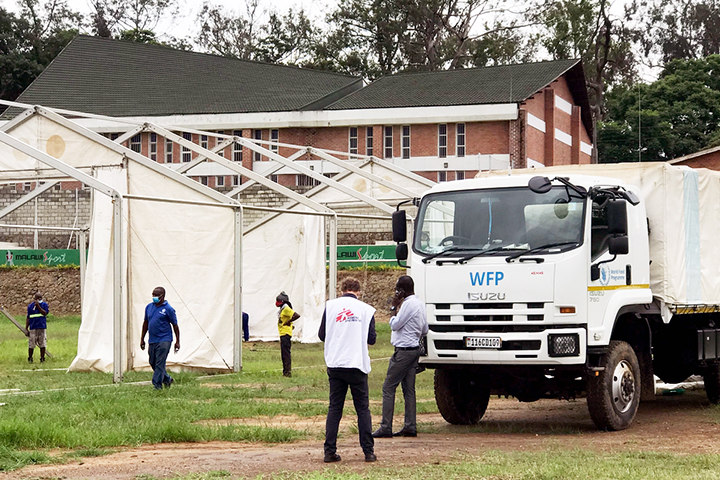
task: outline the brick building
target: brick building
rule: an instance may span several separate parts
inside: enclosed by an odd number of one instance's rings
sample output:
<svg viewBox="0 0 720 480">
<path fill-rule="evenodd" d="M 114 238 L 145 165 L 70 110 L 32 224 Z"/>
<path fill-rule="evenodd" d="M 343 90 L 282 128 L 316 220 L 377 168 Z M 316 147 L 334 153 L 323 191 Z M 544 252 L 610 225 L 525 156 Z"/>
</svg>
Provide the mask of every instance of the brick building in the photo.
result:
<svg viewBox="0 0 720 480">
<path fill-rule="evenodd" d="M 115 117 L 134 122 L 150 122 L 182 129 L 213 132 L 266 141 L 272 150 L 284 154 L 283 143 L 314 146 L 354 155 L 375 155 L 433 180 L 444 181 L 470 177 L 480 170 L 592 162 L 592 124 L 582 66 L 579 60 L 564 60 L 529 64 L 388 76 L 363 87 L 362 79 L 333 73 L 245 61 L 161 47 L 78 35 L 19 98 L 18 102 Z M 127 141 L 127 146 L 162 163 L 180 164 L 191 161 L 196 155 L 152 133 L 139 133 Z M 192 170 L 191 176 L 208 185 L 224 191 L 238 185 L 243 179 L 215 164 L 205 163 Z M 222 155 L 260 173 L 270 170 L 274 161 L 235 144 L 224 149 Z M 98 118 L 80 120 L 85 126 L 114 138 L 133 127 L 128 124 Z M 283 185 L 303 187 L 313 183 L 306 177 L 283 168 L 272 177 Z M 312 169 L 332 177 L 336 168 L 308 155 L 297 160 Z M 211 134 L 183 132 L 184 137 L 211 149 L 220 141 Z"/>
<path fill-rule="evenodd" d="M 705 168 L 715 170 L 720 170 L 720 147 L 715 147 L 703 150 L 668 161 L 668 163 L 676 165 L 683 165 L 695 168 Z"/>
</svg>

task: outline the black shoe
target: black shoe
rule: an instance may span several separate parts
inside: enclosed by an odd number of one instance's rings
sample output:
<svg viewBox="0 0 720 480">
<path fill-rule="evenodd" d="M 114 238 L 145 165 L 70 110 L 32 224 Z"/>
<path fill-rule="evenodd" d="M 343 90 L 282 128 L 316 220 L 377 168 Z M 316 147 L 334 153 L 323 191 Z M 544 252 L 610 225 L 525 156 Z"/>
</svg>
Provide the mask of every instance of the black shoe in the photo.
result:
<svg viewBox="0 0 720 480">
<path fill-rule="evenodd" d="M 326 453 L 323 460 L 326 463 L 330 463 L 337 462 L 341 461 L 341 456 L 336 453 L 328 454 Z"/>
<path fill-rule="evenodd" d="M 366 453 L 365 456 L 365 462 L 373 462 L 377 461 L 377 458 L 375 454 L 373 453 Z"/>
<path fill-rule="evenodd" d="M 33 363 L 33 357 L 28 357 L 28 363 Z"/>
<path fill-rule="evenodd" d="M 283 376 L 289 378 L 293 377 L 292 376 L 292 374 L 290 373 L 283 373 Z"/>
<path fill-rule="evenodd" d="M 386 431 L 381 428 L 379 428 L 379 429 L 372 433 L 372 437 L 375 438 L 392 438 L 394 434 L 390 431 Z"/>
<path fill-rule="evenodd" d="M 393 437 L 417 437 L 417 432 L 409 429 L 404 428 L 399 431 L 392 434 Z"/>
<path fill-rule="evenodd" d="M 45 357 L 41 357 L 40 359 L 40 363 L 44 363 L 45 361 Z"/>
<path fill-rule="evenodd" d="M 173 383 L 174 383 L 174 379 L 171 377 L 169 381 L 163 384 L 165 388 L 170 388 Z"/>
</svg>

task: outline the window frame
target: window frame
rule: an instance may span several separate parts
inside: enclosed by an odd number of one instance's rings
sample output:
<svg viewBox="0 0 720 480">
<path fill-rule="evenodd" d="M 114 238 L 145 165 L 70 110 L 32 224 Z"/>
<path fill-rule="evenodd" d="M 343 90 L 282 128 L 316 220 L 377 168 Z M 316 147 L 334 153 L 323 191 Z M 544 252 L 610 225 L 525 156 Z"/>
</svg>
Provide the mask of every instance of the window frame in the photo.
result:
<svg viewBox="0 0 720 480">
<path fill-rule="evenodd" d="M 447 124 L 438 124 L 438 158 L 447 158 Z M 442 131 L 444 128 L 444 132 Z"/>
<path fill-rule="evenodd" d="M 188 148 L 182 145 L 181 152 L 181 163 L 187 163 L 192 160 L 192 151 Z M 188 132 L 183 132 L 182 135 L 185 140 L 192 141 L 192 134 Z"/>
<path fill-rule="evenodd" d="M 149 138 L 149 155 L 150 159 L 157 162 L 157 133 L 153 132 L 151 132 Z"/>
<path fill-rule="evenodd" d="M 393 157 L 393 126 L 383 126 L 383 158 L 387 158 L 392 159 Z M 388 132 L 390 133 L 388 136 Z"/>
<path fill-rule="evenodd" d="M 165 141 L 165 163 L 174 163 L 173 152 L 173 141 L 170 139 L 166 138 Z"/>
<path fill-rule="evenodd" d="M 465 157 L 466 151 L 466 123 L 456 123 L 456 140 L 455 144 L 456 148 L 456 157 Z M 460 132 L 461 126 L 462 128 L 462 132 Z"/>
<path fill-rule="evenodd" d="M 403 125 L 401 132 L 401 159 L 410 159 L 411 139 L 411 125 Z"/>
<path fill-rule="evenodd" d="M 368 156 L 373 156 L 374 147 L 373 142 L 374 144 L 374 131 L 373 127 L 367 127 L 366 130 L 366 150 L 365 154 Z"/>
</svg>

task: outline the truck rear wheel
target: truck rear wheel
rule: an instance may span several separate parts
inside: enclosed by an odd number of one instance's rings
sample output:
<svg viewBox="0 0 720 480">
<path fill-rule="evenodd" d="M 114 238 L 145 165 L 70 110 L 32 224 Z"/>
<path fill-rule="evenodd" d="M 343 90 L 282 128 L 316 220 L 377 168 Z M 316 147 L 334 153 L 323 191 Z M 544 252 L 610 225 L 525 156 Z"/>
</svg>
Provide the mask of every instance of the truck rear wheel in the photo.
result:
<svg viewBox="0 0 720 480">
<path fill-rule="evenodd" d="M 600 366 L 604 367 L 604 371 L 599 371 L 597 376 L 590 377 L 587 383 L 587 403 L 590 415 L 594 423 L 599 429 L 612 431 L 625 429 L 631 424 L 636 414 L 640 400 L 641 388 L 641 379 L 638 359 L 633 349 L 628 343 L 621 341 L 611 341 L 608 350 Z"/>
<path fill-rule="evenodd" d="M 490 389 L 488 384 L 481 375 L 462 370 L 444 369 L 437 368 L 435 372 L 434 383 L 436 403 L 441 414 L 446 421 L 455 425 L 471 425 L 479 423 L 487 408 L 490 395 Z"/>
<path fill-rule="evenodd" d="M 712 364 L 707 367 L 703 376 L 706 394 L 712 404 L 720 404 L 720 364 Z"/>
</svg>

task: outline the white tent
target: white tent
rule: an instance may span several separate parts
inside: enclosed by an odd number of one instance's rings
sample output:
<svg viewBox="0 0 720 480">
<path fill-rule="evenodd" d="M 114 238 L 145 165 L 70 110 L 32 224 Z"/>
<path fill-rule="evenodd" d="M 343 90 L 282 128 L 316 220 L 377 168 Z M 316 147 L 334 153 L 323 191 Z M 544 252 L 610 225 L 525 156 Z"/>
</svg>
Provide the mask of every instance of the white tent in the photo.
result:
<svg viewBox="0 0 720 480">
<path fill-rule="evenodd" d="M 112 371 L 117 382 L 125 369 L 148 369 L 146 353 L 139 351 L 139 338 L 144 308 L 154 287 L 162 284 L 167 289 L 167 299 L 179 313 L 182 350 L 168 359 L 168 368 L 198 368 L 206 370 L 240 370 L 240 308 L 251 313 L 250 332 L 255 340 L 277 340 L 275 295 L 285 289 L 302 317 L 296 327 L 297 340 L 315 342 L 325 300 L 325 239 L 327 235 L 331 252 L 335 247 L 338 216 L 390 219 L 391 205 L 420 194 L 434 183 L 375 158 L 360 157 L 349 163 L 336 157 L 347 154 L 297 146 L 298 154 L 285 158 L 248 139 L 230 137 L 224 144 L 239 142 L 279 163 L 316 179 L 321 185 L 304 196 L 280 186 L 266 178 L 272 171 L 260 175 L 184 139 L 166 128 L 149 124 L 137 125 L 114 142 L 49 109 L 34 106 L 0 128 L 10 135 L 0 133 L 0 182 L 76 179 L 95 189 L 92 205 L 90 251 L 83 283 L 82 314 L 78 354 L 70 369 Z M 230 197 L 250 185 L 246 184 L 225 196 L 182 175 L 206 158 L 288 196 L 292 204 L 280 209 L 242 206 Z M 120 145 L 122 141 L 142 130 L 151 130 L 201 155 L 176 172 Z M 292 161 L 306 152 L 343 168 L 333 181 Z M 250 227 L 243 236 L 242 208 L 252 208 L 276 212 Z M 385 215 L 337 213 L 327 206 L 332 205 L 371 206 Z M 330 297 L 335 295 L 336 262 L 330 255 Z M 33 194 L 48 188 L 46 183 Z"/>
</svg>

